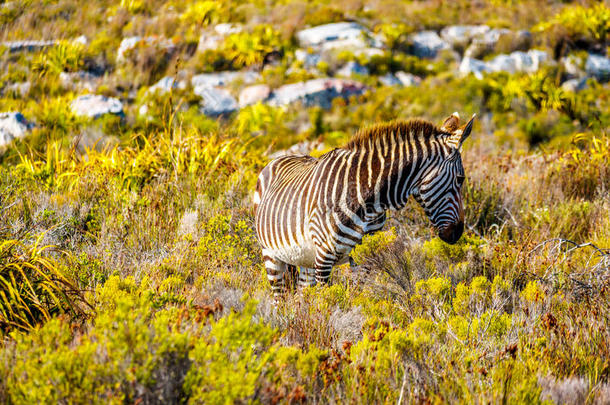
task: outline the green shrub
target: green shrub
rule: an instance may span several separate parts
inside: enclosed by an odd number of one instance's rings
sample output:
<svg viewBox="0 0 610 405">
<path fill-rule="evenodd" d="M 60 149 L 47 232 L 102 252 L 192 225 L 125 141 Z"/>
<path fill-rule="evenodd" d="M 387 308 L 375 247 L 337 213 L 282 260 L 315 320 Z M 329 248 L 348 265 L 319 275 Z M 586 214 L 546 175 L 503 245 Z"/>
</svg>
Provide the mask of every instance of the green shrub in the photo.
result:
<svg viewBox="0 0 610 405">
<path fill-rule="evenodd" d="M 231 62 L 233 67 L 237 69 L 242 67 L 253 66 L 261 66 L 265 56 L 272 51 L 282 49 L 283 43 L 278 32 L 268 25 L 259 25 L 254 28 L 252 32 L 242 32 L 229 35 L 224 41 L 222 48 L 225 55 Z"/>
<path fill-rule="evenodd" d="M 379 232 L 373 234 L 365 235 L 362 240 L 362 243 L 356 246 L 352 252 L 351 255 L 357 264 L 363 264 L 366 260 L 368 258 L 385 249 L 396 240 L 397 236 L 394 228 L 392 228 L 387 231 Z"/>
<path fill-rule="evenodd" d="M 587 7 L 580 5 L 564 7 L 559 13 L 549 20 L 538 24 L 533 30 L 543 32 L 559 27 L 565 30 L 568 35 L 575 41 L 581 37 L 589 38 L 599 43 L 604 44 L 610 29 L 610 10 L 605 3 L 599 3 L 591 7 Z"/>
<path fill-rule="evenodd" d="M 257 388 L 257 384 L 268 368 L 272 361 L 276 348 L 269 348 L 273 342 L 276 332 L 263 324 L 254 321 L 253 316 L 257 305 L 253 302 L 249 302 L 241 314 L 232 314 L 214 323 L 208 337 L 199 340 L 190 353 L 189 357 L 193 364 L 185 379 L 185 389 L 189 396 L 189 403 L 213 403 L 243 401 L 254 399 Z"/>
<path fill-rule="evenodd" d="M 80 43 L 63 41 L 52 47 L 46 52 L 39 54 L 33 63 L 32 69 L 42 77 L 48 75 L 58 75 L 62 72 L 74 72 L 80 69 L 83 65 L 84 47 Z"/>
</svg>

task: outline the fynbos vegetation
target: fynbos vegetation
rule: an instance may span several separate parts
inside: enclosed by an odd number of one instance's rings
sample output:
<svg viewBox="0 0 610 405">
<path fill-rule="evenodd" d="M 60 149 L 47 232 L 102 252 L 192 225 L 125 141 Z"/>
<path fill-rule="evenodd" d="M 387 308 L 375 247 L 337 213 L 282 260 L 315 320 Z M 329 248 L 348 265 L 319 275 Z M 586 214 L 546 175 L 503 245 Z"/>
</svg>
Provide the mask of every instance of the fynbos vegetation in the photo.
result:
<svg viewBox="0 0 610 405">
<path fill-rule="evenodd" d="M 379 1 L 375 2 L 283 1 L 133 1 L 15 0 L 0 7 L 0 403 L 609 403 L 610 389 L 610 9 L 602 2 L 529 1 Z M 456 109 L 465 117 L 478 114 L 472 132 L 461 153 L 466 178 L 462 187 L 466 229 L 454 246 L 439 240 L 423 210 L 411 199 L 403 210 L 390 212 L 384 229 L 367 237 L 351 252 L 352 263 L 334 267 L 329 284 L 297 289 L 274 301 L 256 236 L 253 197 L 258 175 L 272 158 L 292 153 L 319 156 L 347 143 L 360 127 L 418 116 L 439 125 Z"/>
</svg>

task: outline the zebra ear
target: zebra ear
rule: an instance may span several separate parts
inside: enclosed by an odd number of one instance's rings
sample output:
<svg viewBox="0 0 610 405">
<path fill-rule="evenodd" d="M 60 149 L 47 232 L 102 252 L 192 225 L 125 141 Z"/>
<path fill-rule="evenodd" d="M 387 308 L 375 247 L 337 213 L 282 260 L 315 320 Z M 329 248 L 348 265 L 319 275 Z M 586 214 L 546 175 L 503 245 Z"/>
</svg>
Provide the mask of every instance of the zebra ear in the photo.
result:
<svg viewBox="0 0 610 405">
<path fill-rule="evenodd" d="M 452 133 L 453 132 L 459 127 L 460 119 L 458 112 L 454 112 L 451 116 L 446 119 L 443 123 L 441 130 Z"/>
<path fill-rule="evenodd" d="M 458 144 L 458 148 L 461 149 L 463 143 L 470 135 L 476 116 L 476 114 L 473 114 L 471 118 L 467 123 L 461 130 L 461 132 Z"/>
<path fill-rule="evenodd" d="M 463 143 L 470 135 L 476 114 L 473 114 L 472 118 L 463 126 L 460 129 L 456 128 L 453 130 L 448 142 L 458 150 L 456 151 L 460 151 Z"/>
</svg>

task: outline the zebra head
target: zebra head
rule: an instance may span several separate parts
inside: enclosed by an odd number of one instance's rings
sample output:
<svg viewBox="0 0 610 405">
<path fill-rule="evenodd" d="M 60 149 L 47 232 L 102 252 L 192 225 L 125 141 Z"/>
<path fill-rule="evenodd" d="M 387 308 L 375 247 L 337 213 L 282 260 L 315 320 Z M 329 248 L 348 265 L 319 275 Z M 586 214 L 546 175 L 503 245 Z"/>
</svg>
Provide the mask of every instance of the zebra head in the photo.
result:
<svg viewBox="0 0 610 405">
<path fill-rule="evenodd" d="M 413 194 L 416 200 L 422 207 L 436 229 L 440 238 L 447 243 L 452 244 L 456 243 L 462 235 L 464 227 L 464 214 L 461 190 L 465 177 L 460 153 L 463 141 L 470 135 L 475 115 L 463 127 L 459 126 L 459 114 L 455 113 L 446 120 L 440 129 L 448 135 L 438 137 L 439 143 L 432 163 L 424 173 L 418 185 Z"/>
</svg>

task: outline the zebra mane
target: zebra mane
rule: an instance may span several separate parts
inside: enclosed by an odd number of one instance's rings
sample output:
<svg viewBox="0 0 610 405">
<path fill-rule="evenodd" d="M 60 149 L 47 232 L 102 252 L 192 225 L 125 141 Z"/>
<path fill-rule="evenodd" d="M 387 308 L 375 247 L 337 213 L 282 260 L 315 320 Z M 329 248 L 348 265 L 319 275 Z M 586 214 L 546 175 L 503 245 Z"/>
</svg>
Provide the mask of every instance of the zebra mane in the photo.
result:
<svg viewBox="0 0 610 405">
<path fill-rule="evenodd" d="M 414 133 L 418 137 L 422 137 L 426 139 L 434 136 L 443 135 L 449 136 L 450 134 L 442 130 L 432 123 L 421 119 L 412 119 L 410 120 L 398 120 L 387 123 L 376 124 L 359 130 L 344 147 L 344 149 L 351 150 L 356 150 L 368 144 L 370 139 L 373 143 L 379 138 L 394 136 L 396 137 L 401 136 L 403 137 L 410 133 Z"/>
</svg>

